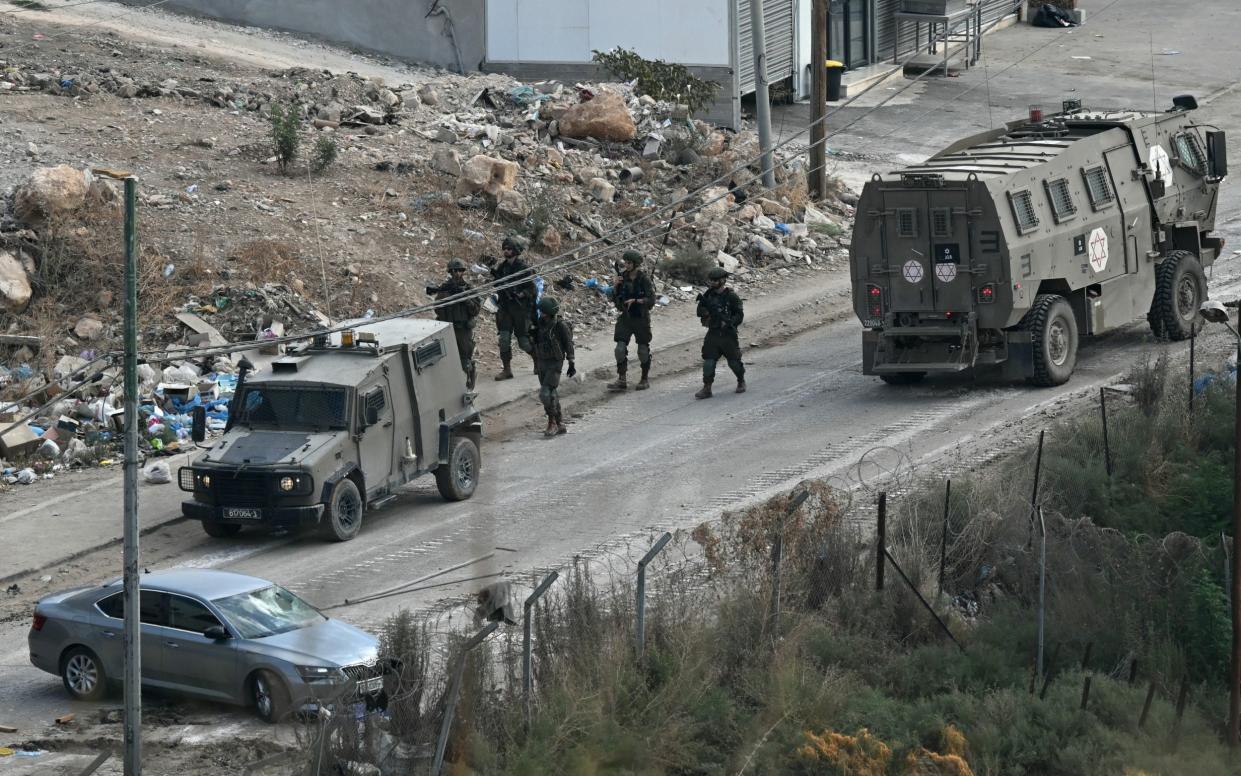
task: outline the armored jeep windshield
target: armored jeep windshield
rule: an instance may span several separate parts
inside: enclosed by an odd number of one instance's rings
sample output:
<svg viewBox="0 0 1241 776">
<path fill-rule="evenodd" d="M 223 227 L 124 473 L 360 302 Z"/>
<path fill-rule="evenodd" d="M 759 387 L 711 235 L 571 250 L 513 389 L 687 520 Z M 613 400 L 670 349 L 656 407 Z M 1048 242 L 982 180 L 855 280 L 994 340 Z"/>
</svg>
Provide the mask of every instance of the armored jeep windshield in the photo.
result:
<svg viewBox="0 0 1241 776">
<path fill-rule="evenodd" d="M 253 384 L 245 387 L 240 398 L 239 423 L 253 428 L 331 430 L 348 429 L 348 390 L 342 388 Z"/>
</svg>

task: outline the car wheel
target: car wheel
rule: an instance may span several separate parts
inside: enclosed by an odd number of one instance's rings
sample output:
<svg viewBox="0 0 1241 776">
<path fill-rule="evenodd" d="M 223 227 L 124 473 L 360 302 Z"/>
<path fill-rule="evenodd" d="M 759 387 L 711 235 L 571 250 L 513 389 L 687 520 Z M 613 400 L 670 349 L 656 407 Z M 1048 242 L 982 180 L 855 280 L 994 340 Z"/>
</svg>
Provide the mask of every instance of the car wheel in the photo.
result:
<svg viewBox="0 0 1241 776">
<path fill-rule="evenodd" d="M 466 437 L 457 437 L 453 440 L 447 464 L 441 464 L 435 471 L 436 480 L 439 491 L 444 499 L 450 501 L 461 501 L 470 498 L 476 489 L 481 462 L 479 451 L 474 441 Z"/>
<path fill-rule="evenodd" d="M 225 538 L 235 536 L 242 530 L 242 526 L 234 524 L 230 524 L 208 521 L 203 521 L 202 526 L 205 533 L 209 536 L 215 538 Z"/>
<path fill-rule="evenodd" d="M 106 693 L 108 681 L 102 663 L 94 653 L 83 647 L 74 647 L 65 654 L 62 663 L 62 678 L 65 688 L 72 697 L 77 700 L 96 701 L 102 699 Z"/>
<path fill-rule="evenodd" d="M 363 503 L 359 490 L 353 481 L 347 478 L 338 482 L 334 488 L 320 525 L 320 534 L 325 540 L 341 542 L 353 539 L 360 530 L 363 517 Z"/>
<path fill-rule="evenodd" d="M 1187 251 L 1171 251 L 1158 266 L 1156 272 L 1156 288 L 1148 318 L 1153 333 L 1158 337 L 1176 341 L 1187 339 L 1198 322 L 1199 307 L 1207 296 L 1207 283 L 1201 264 L 1193 254 Z"/>
<path fill-rule="evenodd" d="M 250 686 L 250 700 L 257 716 L 264 721 L 270 723 L 275 723 L 279 721 L 286 715 L 289 706 L 288 693 L 281 680 L 269 671 L 262 670 L 255 673 L 251 679 Z"/>
<path fill-rule="evenodd" d="M 1047 387 L 1061 385 L 1069 380 L 1075 368 L 1078 352 L 1078 330 L 1073 311 L 1064 297 L 1053 294 L 1038 295 L 1023 320 L 1024 327 L 1030 332 L 1033 355 L 1033 375 L 1028 379 L 1032 384 Z"/>
</svg>

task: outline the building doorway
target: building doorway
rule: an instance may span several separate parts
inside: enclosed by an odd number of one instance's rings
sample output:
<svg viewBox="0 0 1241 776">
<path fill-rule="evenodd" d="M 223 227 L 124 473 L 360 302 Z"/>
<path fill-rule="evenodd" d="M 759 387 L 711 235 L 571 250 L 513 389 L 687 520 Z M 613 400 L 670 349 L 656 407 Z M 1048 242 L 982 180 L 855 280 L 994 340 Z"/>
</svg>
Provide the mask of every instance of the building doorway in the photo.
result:
<svg viewBox="0 0 1241 776">
<path fill-rule="evenodd" d="M 869 17 L 868 8 L 873 0 L 830 0 L 828 7 L 828 58 L 842 62 L 849 69 L 860 67 L 870 63 L 872 59 L 869 43 Z"/>
</svg>

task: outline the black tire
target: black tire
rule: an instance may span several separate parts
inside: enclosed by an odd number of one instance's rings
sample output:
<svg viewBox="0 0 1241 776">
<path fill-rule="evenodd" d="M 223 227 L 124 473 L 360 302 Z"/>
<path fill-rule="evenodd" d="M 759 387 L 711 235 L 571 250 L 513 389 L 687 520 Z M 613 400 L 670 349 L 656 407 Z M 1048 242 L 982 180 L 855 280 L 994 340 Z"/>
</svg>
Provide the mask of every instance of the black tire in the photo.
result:
<svg viewBox="0 0 1241 776">
<path fill-rule="evenodd" d="M 103 699 L 107 692 L 108 680 L 101 661 L 94 653 L 84 647 L 78 646 L 72 648 L 65 653 L 61 662 L 61 674 L 63 683 L 70 696 L 77 700 L 96 701 Z"/>
<path fill-rule="evenodd" d="M 1078 352 L 1078 329 L 1073 311 L 1065 298 L 1054 294 L 1042 294 L 1037 296 L 1033 305 L 1024 318 L 1021 325 L 1030 332 L 1034 373 L 1028 380 L 1031 384 L 1047 387 L 1063 384 L 1069 380 L 1075 368 Z"/>
<path fill-rule="evenodd" d="M 447 464 L 440 465 L 435 471 L 437 486 L 443 498 L 448 501 L 461 501 L 470 498 L 477 488 L 479 472 L 481 467 L 481 459 L 478 447 L 473 440 L 467 437 L 453 437 Z"/>
<path fill-rule="evenodd" d="M 1148 320 L 1155 336 L 1173 341 L 1188 339 L 1195 326 L 1199 326 L 1198 309 L 1207 297 L 1207 281 L 1202 267 L 1195 255 L 1187 251 L 1173 251 L 1166 256 L 1156 268 L 1156 287 Z"/>
<path fill-rule="evenodd" d="M 880 379 L 888 385 L 910 385 L 920 383 L 926 376 L 926 372 L 904 372 L 898 373 L 881 374 Z"/>
<path fill-rule="evenodd" d="M 266 723 L 275 723 L 281 721 L 287 714 L 289 710 L 289 694 L 282 681 L 270 671 L 260 670 L 251 677 L 249 685 L 249 700 L 257 716 Z"/>
<path fill-rule="evenodd" d="M 221 523 L 210 521 L 203 521 L 202 526 L 205 533 L 209 536 L 215 538 L 227 538 L 237 535 L 242 529 L 241 525 Z"/>
<path fill-rule="evenodd" d="M 347 478 L 340 481 L 333 489 L 331 498 L 325 509 L 319 528 L 320 536 L 326 540 L 341 542 L 353 539 L 360 530 L 363 518 L 364 506 L 362 498 L 356 484 Z"/>
</svg>

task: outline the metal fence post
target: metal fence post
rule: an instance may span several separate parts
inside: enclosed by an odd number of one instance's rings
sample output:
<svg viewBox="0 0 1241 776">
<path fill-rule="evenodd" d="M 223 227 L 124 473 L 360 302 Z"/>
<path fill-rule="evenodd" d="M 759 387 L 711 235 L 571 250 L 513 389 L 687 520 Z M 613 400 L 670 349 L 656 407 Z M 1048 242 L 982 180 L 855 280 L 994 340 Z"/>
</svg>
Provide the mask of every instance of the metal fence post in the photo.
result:
<svg viewBox="0 0 1241 776">
<path fill-rule="evenodd" d="M 1105 461 L 1105 467 L 1106 473 L 1109 478 L 1112 476 L 1112 469 L 1106 402 L 1106 387 L 1100 387 L 1100 399 L 1102 427 Z"/>
<path fill-rule="evenodd" d="M 876 590 L 882 591 L 884 587 L 884 581 L 886 550 L 886 506 L 887 496 L 886 492 L 880 492 L 878 504 L 878 519 L 876 545 Z"/>
<path fill-rule="evenodd" d="M 435 776 L 441 775 L 449 735 L 451 730 L 460 693 L 468 653 L 480 644 L 499 627 L 499 622 L 492 622 L 468 640 L 460 651 L 454 671 L 451 677 L 444 717 L 438 739 L 431 774 Z"/>
<path fill-rule="evenodd" d="M 1038 510 L 1041 541 L 1039 576 L 1039 596 L 1037 669 L 1040 677 L 1044 672 L 1045 615 L 1045 589 L 1046 567 L 1046 546 L 1047 548 L 1045 521 L 1042 509 Z"/>
<path fill-rule="evenodd" d="M 1190 344 L 1189 353 L 1189 391 L 1188 404 L 1189 414 L 1192 416 L 1194 410 L 1195 378 L 1195 351 L 1196 331 L 1198 327 L 1196 320 L 1191 326 Z"/>
<path fill-rule="evenodd" d="M 946 554 L 947 538 L 949 527 L 950 504 L 951 490 L 951 479 L 949 478 L 946 482 L 944 508 L 941 536 L 940 558 L 938 578 L 938 592 L 942 596 L 944 588 L 944 570 L 946 563 Z"/>
<path fill-rule="evenodd" d="M 527 728 L 531 723 L 532 659 L 532 634 L 531 611 L 534 605 L 558 577 L 558 573 L 552 570 L 525 600 L 523 610 L 523 655 L 522 659 L 523 675 L 523 704 Z"/>
<path fill-rule="evenodd" d="M 672 534 L 666 531 L 638 563 L 637 589 L 636 596 L 636 606 L 637 612 L 636 616 L 635 637 L 637 655 L 641 657 L 644 652 L 645 628 L 645 579 L 646 567 L 672 538 Z"/>
</svg>

